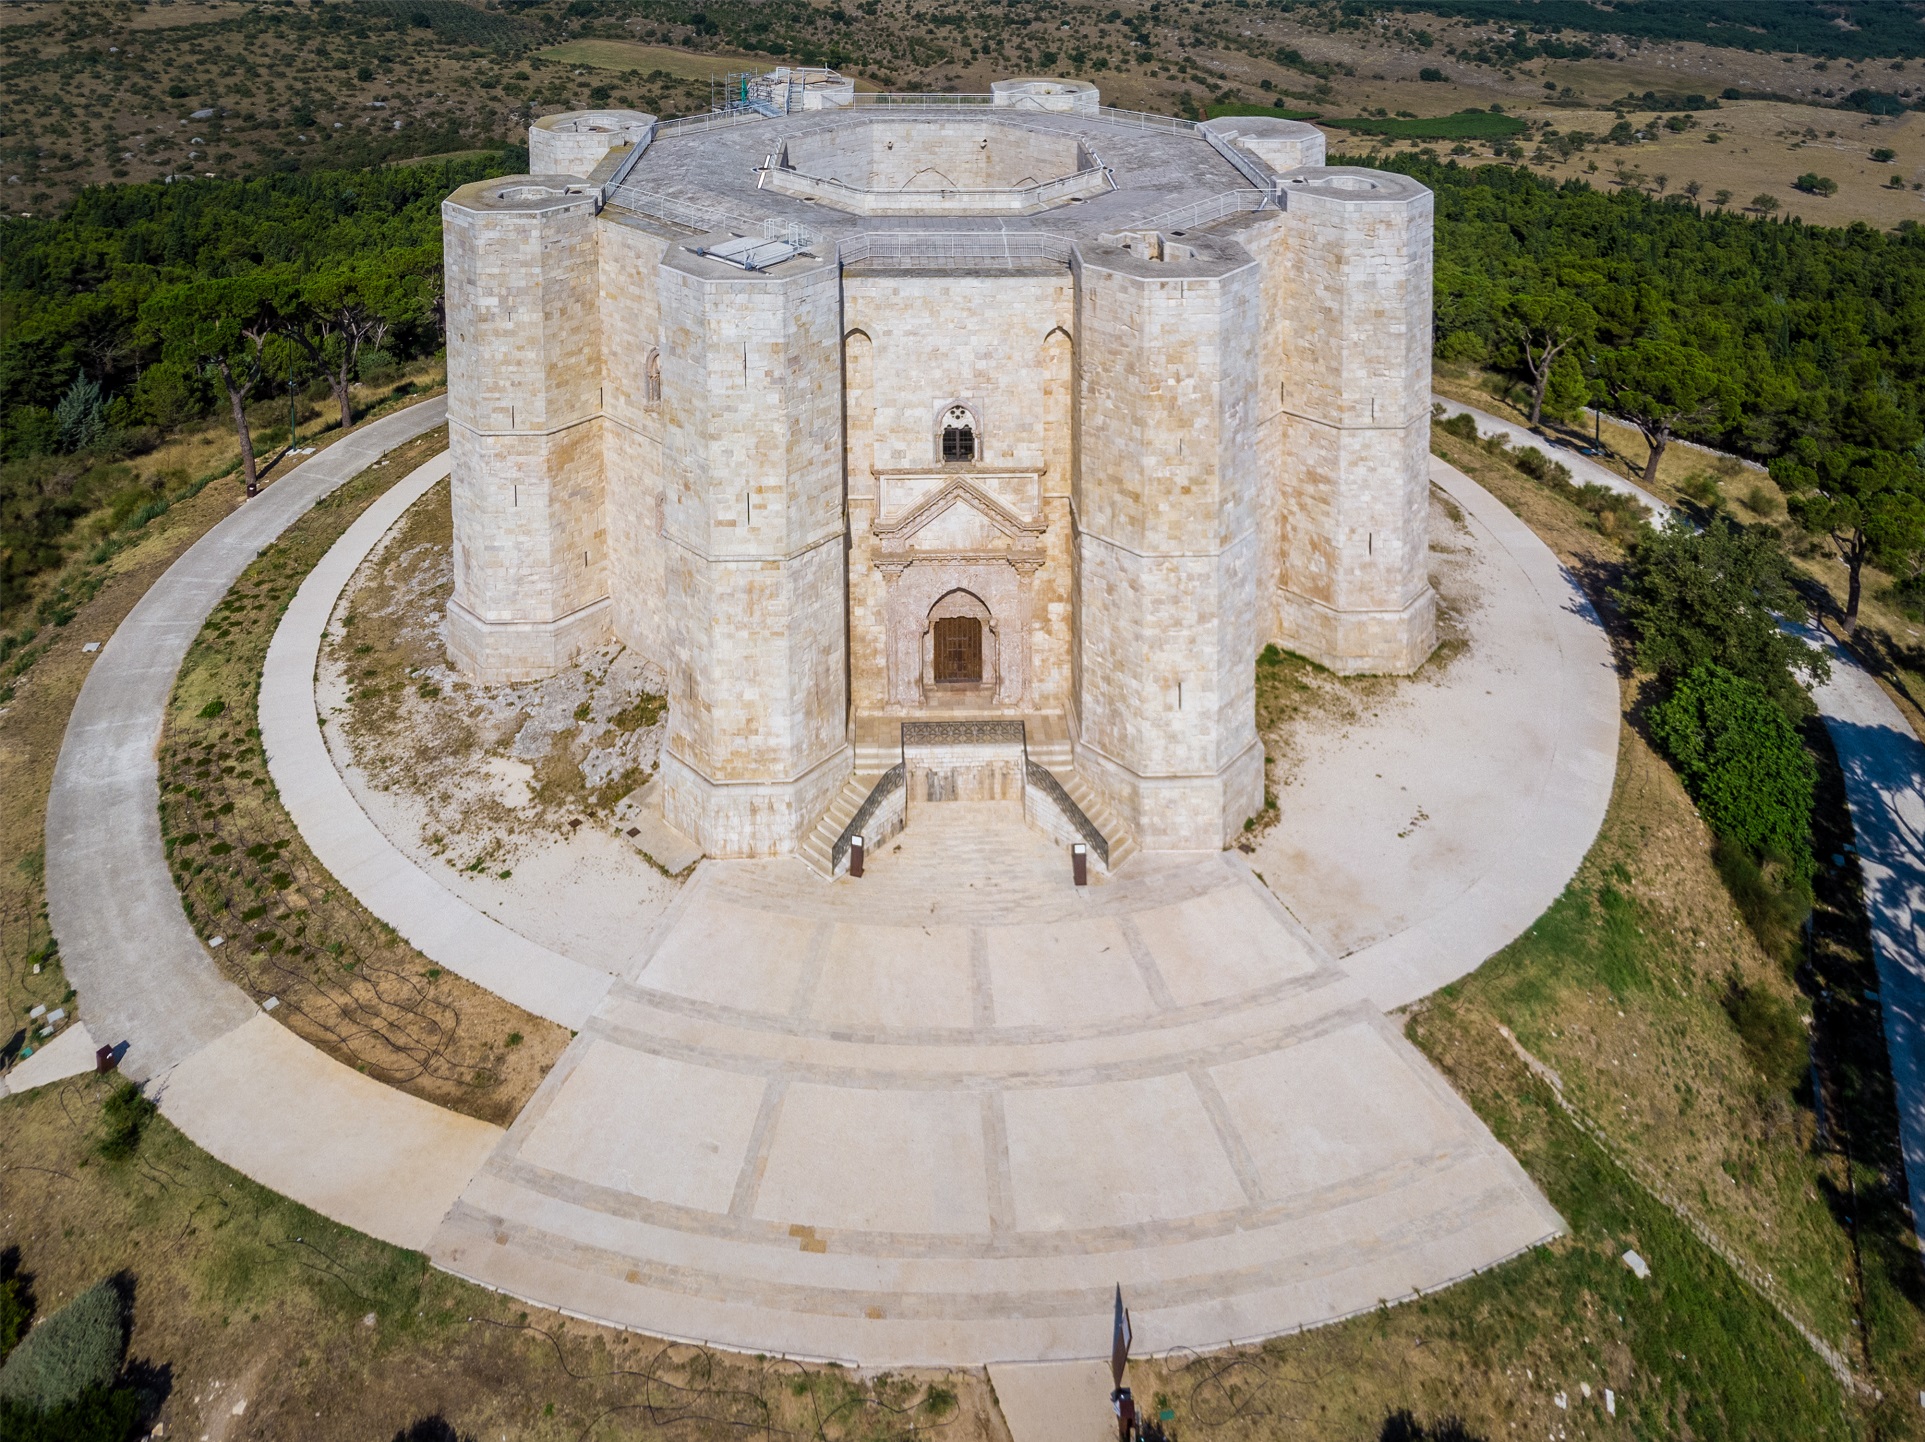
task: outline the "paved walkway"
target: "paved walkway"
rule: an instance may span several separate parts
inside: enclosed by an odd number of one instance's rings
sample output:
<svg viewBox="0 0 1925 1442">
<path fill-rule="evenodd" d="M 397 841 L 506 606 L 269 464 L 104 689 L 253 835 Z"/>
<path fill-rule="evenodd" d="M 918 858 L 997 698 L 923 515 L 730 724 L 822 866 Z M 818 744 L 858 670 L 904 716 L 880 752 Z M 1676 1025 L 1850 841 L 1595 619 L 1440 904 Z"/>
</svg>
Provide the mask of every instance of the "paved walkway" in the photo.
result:
<svg viewBox="0 0 1925 1442">
<path fill-rule="evenodd" d="M 1804 627 L 1801 633 L 1829 651 L 1833 678 L 1813 692 L 1843 769 L 1879 977 L 1880 1003 L 1897 1101 L 1898 1119 L 1911 1208 L 1921 1245 L 1925 1247 L 1925 749 L 1892 699 L 1843 647 L 1816 627 Z"/>
<path fill-rule="evenodd" d="M 1290 910 L 1381 1008 L 1403 1006 L 1464 975 L 1531 925 L 1569 882 L 1600 829 L 1612 791 L 1618 744 L 1618 684 L 1608 643 L 1588 600 L 1546 546 L 1506 507 L 1446 462 L 1432 458 L 1431 479 L 1462 510 L 1470 541 L 1435 556 L 1439 586 L 1470 638 L 1466 652 L 1367 703 L 1365 713 L 1340 726 L 1313 729 L 1300 754 L 1278 769 L 1280 820 L 1252 861 Z"/>
<path fill-rule="evenodd" d="M 1026 826 L 1018 803 L 926 805 L 856 881 L 827 886 L 794 859 L 703 863 L 634 976 L 618 982 L 437 1233 L 429 1253 L 440 1266 L 508 1292 L 653 1333 L 877 1366 L 1085 1357 L 1105 1349 L 1111 1290 L 1121 1282 L 1143 1351 L 1254 1339 L 1345 1316 L 1454 1281 L 1560 1233 L 1563 1224 L 1509 1155 L 1360 989 L 1308 938 L 1235 853 L 1142 854 L 1100 887 L 1073 888 L 1060 848 Z"/>
<path fill-rule="evenodd" d="M 1476 419 L 1480 434 L 1503 433 L 1514 448 L 1530 445 L 1544 451 L 1571 469 L 1574 483 L 1594 483 L 1639 501 L 1650 514 L 1654 523 L 1662 522 L 1671 509 L 1635 483 L 1600 463 L 1571 449 L 1554 445 L 1525 426 L 1443 396 L 1433 394 L 1433 403 L 1443 406 L 1447 416 L 1468 413 Z"/>
<path fill-rule="evenodd" d="M 929 807 L 859 882 L 826 886 L 793 860 L 704 864 L 624 978 L 590 975 L 558 949 L 499 927 L 419 874 L 403 887 L 321 746 L 311 690 L 318 641 L 341 584 L 438 468 L 426 467 L 340 543 L 297 599 L 275 639 L 262 709 L 278 780 L 328 856 L 427 954 L 582 1030 L 507 1136 L 371 1084 L 304 1045 L 224 982 L 180 915 L 154 825 L 154 740 L 174 672 L 201 620 L 262 543 L 356 467 L 344 460 L 266 527 L 253 507 L 225 523 L 159 584 L 101 656 L 63 753 L 48 833 L 55 922 L 98 1031 L 130 1039 L 129 1071 L 163 1078 L 163 1105 L 201 1144 L 274 1187 L 506 1292 L 660 1334 L 875 1365 L 1085 1357 L 1104 1349 L 1112 1287 L 1126 1287 L 1142 1350 L 1246 1340 L 1340 1317 L 1455 1280 L 1557 1234 L 1562 1223 L 1518 1167 L 1382 1013 L 1473 968 L 1549 905 L 1591 842 L 1610 792 L 1617 698 L 1600 632 L 1551 556 L 1508 512 L 1447 466 L 1436 472 L 1499 586 L 1480 635 L 1523 621 L 1523 642 L 1420 692 L 1437 735 L 1399 763 L 1436 771 L 1464 730 L 1495 726 L 1511 745 L 1499 772 L 1470 767 L 1461 791 L 1504 790 L 1505 806 L 1452 819 L 1502 838 L 1431 857 L 1453 881 L 1408 916 L 1382 886 L 1361 943 L 1330 947 L 1233 854 L 1139 856 L 1103 886 L 1070 888 L 1060 852 L 1001 807 Z M 1374 812 L 1351 805 L 1352 866 L 1374 866 L 1403 842 Z M 1296 903 L 1328 934 L 1331 901 Z M 1346 769 L 1386 764 L 1365 747 Z"/>
<path fill-rule="evenodd" d="M 205 535 L 145 594 L 99 653 L 70 718 L 47 807 L 46 881 L 51 922 L 89 1030 L 106 1045 L 127 1044 L 122 1069 L 152 1087 L 169 1119 L 218 1158 L 288 1194 L 389 1240 L 416 1247 L 499 1135 L 499 1130 L 401 1095 L 328 1058 L 261 1014 L 245 993 L 224 978 L 185 918 L 160 842 L 156 754 L 165 710 L 181 662 L 210 611 L 254 557 L 319 499 L 400 443 L 443 422 L 446 404 L 438 398 L 373 421 L 291 471 Z M 353 1200 L 340 1187 L 343 1178 L 360 1179 Z"/>
<path fill-rule="evenodd" d="M 361 808 L 333 763 L 317 717 L 315 685 L 320 646 L 333 609 L 357 568 L 411 505 L 449 474 L 452 454 L 445 451 L 396 484 L 352 525 L 300 586 L 276 632 L 265 661 L 258 718 L 270 773 L 290 816 L 320 863 L 368 909 L 431 959 L 519 1006 L 575 1030 L 580 1028 L 609 988 L 612 976 L 509 929 L 458 897 L 396 848 Z"/>
</svg>

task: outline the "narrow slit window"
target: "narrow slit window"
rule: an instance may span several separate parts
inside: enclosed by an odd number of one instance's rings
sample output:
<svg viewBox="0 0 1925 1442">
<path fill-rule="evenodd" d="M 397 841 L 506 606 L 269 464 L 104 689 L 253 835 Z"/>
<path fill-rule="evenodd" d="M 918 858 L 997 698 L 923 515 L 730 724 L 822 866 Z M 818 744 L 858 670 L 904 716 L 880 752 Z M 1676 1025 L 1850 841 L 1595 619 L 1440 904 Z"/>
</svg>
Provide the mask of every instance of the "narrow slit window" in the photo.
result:
<svg viewBox="0 0 1925 1442">
<path fill-rule="evenodd" d="M 660 356 L 658 352 L 650 352 L 645 367 L 644 394 L 645 402 L 650 405 L 658 404 L 662 398 L 662 382 Z"/>
</svg>

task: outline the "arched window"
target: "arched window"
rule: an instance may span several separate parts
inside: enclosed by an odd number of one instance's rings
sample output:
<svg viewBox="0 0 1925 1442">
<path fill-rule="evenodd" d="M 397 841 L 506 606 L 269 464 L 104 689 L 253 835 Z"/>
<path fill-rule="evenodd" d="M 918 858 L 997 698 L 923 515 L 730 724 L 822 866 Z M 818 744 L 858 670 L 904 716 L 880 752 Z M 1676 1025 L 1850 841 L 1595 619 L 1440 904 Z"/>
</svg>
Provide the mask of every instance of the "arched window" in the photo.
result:
<svg viewBox="0 0 1925 1442">
<path fill-rule="evenodd" d="M 943 418 L 942 441 L 942 458 L 945 463 L 972 462 L 977 459 L 977 442 L 974 425 L 974 418 L 966 407 L 956 406 L 949 409 Z"/>
<path fill-rule="evenodd" d="M 644 395 L 645 402 L 650 405 L 658 404 L 662 398 L 662 381 L 660 356 L 658 351 L 651 351 L 645 364 Z"/>
</svg>

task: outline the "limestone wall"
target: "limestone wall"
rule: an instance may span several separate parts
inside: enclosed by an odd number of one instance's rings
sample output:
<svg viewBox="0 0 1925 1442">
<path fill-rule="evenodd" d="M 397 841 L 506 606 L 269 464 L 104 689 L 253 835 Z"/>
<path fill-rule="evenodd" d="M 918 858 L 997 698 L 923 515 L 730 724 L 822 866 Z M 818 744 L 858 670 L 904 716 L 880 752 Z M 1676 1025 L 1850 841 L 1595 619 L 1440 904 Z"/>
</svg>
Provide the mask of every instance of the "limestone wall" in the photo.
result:
<svg viewBox="0 0 1925 1442">
<path fill-rule="evenodd" d="M 640 143 L 649 133 L 655 117 L 634 110 L 603 110 L 562 113 L 539 118 L 528 129 L 531 172 L 587 177 L 614 145 Z"/>
<path fill-rule="evenodd" d="M 902 713 L 901 691 L 890 687 L 891 590 L 915 597 L 917 616 L 952 586 L 968 589 L 997 614 L 998 625 L 1021 628 L 1021 699 L 970 698 L 972 710 L 1061 711 L 1070 705 L 1071 674 L 1069 477 L 1073 469 L 1069 415 L 1073 363 L 1074 284 L 1066 270 L 1036 274 L 962 275 L 849 274 L 845 279 L 852 687 L 856 707 L 865 714 Z M 983 555 L 974 561 L 931 541 L 927 558 L 894 573 L 879 569 L 875 522 L 955 478 L 965 479 L 1018 514 L 1042 521 L 1040 564 L 1017 570 L 994 556 L 1003 543 L 990 526 L 970 525 L 966 541 Z M 942 416 L 954 405 L 967 407 L 975 424 L 980 460 L 974 465 L 944 464 L 940 451 Z"/>
<path fill-rule="evenodd" d="M 663 766 L 665 815 L 715 855 L 764 855 L 790 850 L 826 806 L 849 771 L 843 608 L 840 289 L 834 265 L 791 261 L 781 275 L 744 273 L 675 247 L 659 265 L 663 394 L 666 649 L 670 664 L 669 733 Z"/>
<path fill-rule="evenodd" d="M 594 201 L 570 190 L 566 176 L 508 178 L 462 187 L 444 205 L 455 586 L 448 617 L 450 655 L 457 666 L 484 682 L 513 681 L 547 675 L 608 634 L 607 536 L 602 469 L 599 262 Z"/>
<path fill-rule="evenodd" d="M 662 328 L 659 265 L 672 244 L 629 217 L 605 214 L 599 230 L 601 250 L 600 282 L 603 323 L 602 371 L 610 585 L 615 634 L 628 646 L 668 670 L 664 548 L 665 504 L 663 463 L 664 403 L 660 390 Z"/>
<path fill-rule="evenodd" d="M 1342 673 L 1407 672 L 1420 665 L 1435 643 L 1435 599 L 1429 584 L 1427 543 L 1432 225 L 1431 192 L 1408 178 L 1377 171 L 1311 169 L 1285 181 L 1286 214 L 1251 233 L 1250 245 L 1273 270 L 1265 346 L 1278 419 L 1271 438 L 1277 473 L 1275 635 L 1281 643 Z"/>
<path fill-rule="evenodd" d="M 1085 254 L 1081 268 L 1078 477 L 1080 672 L 1078 764 L 1100 779 L 1145 847 L 1218 847 L 1262 804 L 1261 753 L 1254 730 L 1254 661 L 1258 643 L 1256 580 L 1263 467 L 1257 442 L 1259 359 L 1252 339 L 1261 317 L 1260 271 L 1252 262 L 1207 279 L 1169 275 L 1155 262 L 1124 256 L 1099 264 Z"/>
</svg>

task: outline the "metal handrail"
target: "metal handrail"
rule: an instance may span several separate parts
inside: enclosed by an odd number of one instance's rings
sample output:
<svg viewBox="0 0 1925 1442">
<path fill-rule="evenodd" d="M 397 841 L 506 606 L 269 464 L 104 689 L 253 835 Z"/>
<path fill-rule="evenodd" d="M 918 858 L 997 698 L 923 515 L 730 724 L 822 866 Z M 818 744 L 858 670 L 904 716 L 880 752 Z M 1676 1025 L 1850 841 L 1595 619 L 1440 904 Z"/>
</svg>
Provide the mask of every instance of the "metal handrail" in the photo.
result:
<svg viewBox="0 0 1925 1442">
<path fill-rule="evenodd" d="M 1058 778 L 1046 767 L 1030 759 L 1025 752 L 1026 779 L 1046 794 L 1071 823 L 1107 868 L 1109 864 L 1109 844 L 1107 839 L 1065 789 Z"/>
<path fill-rule="evenodd" d="M 883 773 L 833 844 L 830 874 L 832 878 L 848 853 L 854 836 L 861 834 L 876 812 L 894 791 L 906 785 L 906 764 L 899 762 Z"/>
<path fill-rule="evenodd" d="M 984 229 L 969 231 L 863 231 L 838 241 L 838 259 L 844 266 L 859 264 L 902 267 L 963 264 L 1009 268 L 1029 264 L 1070 264 L 1074 245 L 1062 236 L 1041 232 Z"/>
<path fill-rule="evenodd" d="M 1241 189 L 1227 192 L 1131 222 L 1098 236 L 1105 243 L 1116 243 L 1111 237 L 1131 231 L 1177 232 L 1206 225 L 1240 212 L 1259 211 L 1275 202 L 1271 191 Z"/>
</svg>

